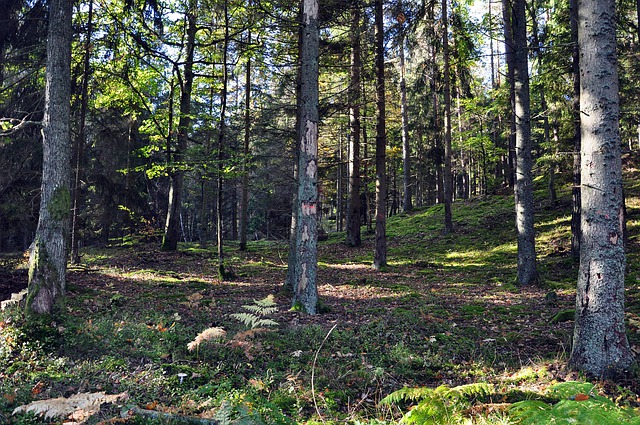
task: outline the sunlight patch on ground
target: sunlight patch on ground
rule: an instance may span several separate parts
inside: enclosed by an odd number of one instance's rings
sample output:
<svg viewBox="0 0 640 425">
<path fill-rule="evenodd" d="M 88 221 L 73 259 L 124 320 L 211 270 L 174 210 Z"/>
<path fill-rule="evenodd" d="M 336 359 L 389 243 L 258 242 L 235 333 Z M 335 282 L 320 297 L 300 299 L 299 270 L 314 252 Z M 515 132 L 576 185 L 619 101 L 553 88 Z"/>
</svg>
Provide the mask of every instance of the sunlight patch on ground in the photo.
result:
<svg viewBox="0 0 640 425">
<path fill-rule="evenodd" d="M 356 263 L 340 264 L 318 263 L 318 264 L 328 268 L 344 270 L 370 270 L 372 266 L 369 264 Z"/>
</svg>

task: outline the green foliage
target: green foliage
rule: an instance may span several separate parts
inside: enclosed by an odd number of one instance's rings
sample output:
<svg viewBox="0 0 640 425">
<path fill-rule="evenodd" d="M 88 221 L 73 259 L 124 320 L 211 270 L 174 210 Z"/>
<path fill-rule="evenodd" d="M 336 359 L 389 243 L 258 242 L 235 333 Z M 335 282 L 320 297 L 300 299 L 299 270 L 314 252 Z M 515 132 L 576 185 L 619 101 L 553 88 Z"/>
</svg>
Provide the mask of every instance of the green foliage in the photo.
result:
<svg viewBox="0 0 640 425">
<path fill-rule="evenodd" d="M 229 315 L 251 329 L 266 327 L 276 326 L 279 324 L 271 319 L 264 317 L 273 314 L 277 311 L 277 305 L 272 294 L 265 298 L 261 300 L 254 300 L 254 304 L 241 306 L 249 312 L 247 313 L 243 312 Z"/>
<path fill-rule="evenodd" d="M 527 400 L 515 403 L 510 410 L 511 415 L 521 424 L 525 425 L 544 424 L 560 424 L 605 425 L 640 424 L 640 417 L 634 409 L 618 407 L 614 402 L 607 398 L 593 393 L 594 386 L 588 383 L 572 382 L 566 382 L 552 386 L 551 391 L 564 399 L 553 405 L 537 400 Z"/>
<path fill-rule="evenodd" d="M 494 390 L 492 385 L 483 383 L 474 383 L 450 388 L 444 384 L 434 389 L 424 387 L 420 388 L 404 388 L 393 393 L 384 398 L 380 403 L 388 405 L 397 404 L 405 402 L 417 402 L 417 404 L 403 416 L 402 422 L 410 424 L 443 424 L 460 423 L 464 420 L 463 413 L 475 400 L 486 398 L 493 394 Z"/>
</svg>

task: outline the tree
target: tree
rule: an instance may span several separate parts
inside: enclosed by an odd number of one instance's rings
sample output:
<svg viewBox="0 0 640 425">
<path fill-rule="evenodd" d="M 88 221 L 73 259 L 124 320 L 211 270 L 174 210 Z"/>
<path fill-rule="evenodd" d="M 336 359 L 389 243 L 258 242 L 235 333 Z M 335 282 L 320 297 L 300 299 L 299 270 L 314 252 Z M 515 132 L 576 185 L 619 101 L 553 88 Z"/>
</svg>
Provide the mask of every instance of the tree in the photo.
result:
<svg viewBox="0 0 640 425">
<path fill-rule="evenodd" d="M 356 247 L 361 245 L 361 231 L 360 178 L 360 100 L 360 86 L 361 82 L 360 73 L 361 64 L 360 31 L 360 6 L 357 0 L 353 0 L 351 7 L 351 62 L 350 67 L 349 98 L 350 143 L 349 156 L 347 214 L 346 231 L 347 245 Z"/>
<path fill-rule="evenodd" d="M 302 0 L 302 28 L 300 52 L 300 95 L 299 128 L 298 133 L 299 143 L 298 182 L 296 239 L 297 262 L 295 270 L 293 305 L 297 306 L 309 314 L 315 314 L 317 303 L 317 244 L 318 166 L 318 61 L 319 43 L 318 0 Z"/>
<path fill-rule="evenodd" d="M 65 291 L 67 251 L 66 237 L 68 233 L 71 205 L 70 182 L 70 109 L 71 75 L 70 65 L 72 33 L 71 24 L 73 2 L 69 0 L 51 0 L 49 12 L 45 98 L 45 111 L 43 121 L 43 166 L 39 220 L 29 259 L 29 280 L 27 302 L 27 310 L 36 313 L 50 313 L 58 297 L 63 296 Z"/>
<path fill-rule="evenodd" d="M 383 12 L 383 0 L 376 0 L 374 4 L 375 12 L 375 61 L 376 83 L 376 103 L 377 107 L 376 128 L 376 204 L 375 215 L 376 219 L 375 234 L 375 247 L 373 268 L 378 271 L 387 264 L 386 218 L 387 210 L 386 204 L 387 200 L 386 165 L 386 137 L 385 114 L 385 82 L 384 59 L 384 35 Z"/>
<path fill-rule="evenodd" d="M 398 44 L 400 65 L 400 85 L 401 107 L 402 152 L 403 164 L 403 211 L 408 212 L 413 208 L 412 201 L 411 174 L 411 155 L 409 139 L 409 130 L 406 80 L 405 76 L 406 72 L 405 59 L 405 30 L 404 25 L 405 17 L 403 13 L 399 12 L 396 18 L 399 24 L 399 37 Z"/>
<path fill-rule="evenodd" d="M 580 55 L 581 157 L 582 199 L 581 223 L 582 233 L 579 273 L 576 302 L 576 317 L 570 366 L 600 380 L 615 377 L 627 371 L 635 360 L 625 333 L 624 300 L 624 283 L 625 265 L 621 154 L 619 128 L 619 103 L 616 49 L 616 25 L 615 2 L 611 0 L 579 0 L 578 38 Z"/>
<path fill-rule="evenodd" d="M 530 97 L 528 67 L 528 54 L 526 28 L 526 7 L 525 0 L 514 0 L 512 21 L 515 51 L 513 65 L 514 65 L 513 82 L 515 101 L 514 113 L 516 125 L 516 172 L 514 186 L 517 231 L 518 235 L 518 281 L 520 285 L 531 285 L 537 282 L 535 242 L 532 166 L 530 107 Z"/>
<path fill-rule="evenodd" d="M 453 194 L 453 184 L 451 170 L 451 159 L 452 155 L 451 146 L 451 111 L 450 66 L 448 23 L 448 7 L 447 0 L 442 0 L 443 49 L 443 70 L 444 86 L 443 90 L 444 94 L 444 166 L 444 211 L 444 233 L 448 234 L 453 232 L 453 227 L 451 207 Z"/>
</svg>

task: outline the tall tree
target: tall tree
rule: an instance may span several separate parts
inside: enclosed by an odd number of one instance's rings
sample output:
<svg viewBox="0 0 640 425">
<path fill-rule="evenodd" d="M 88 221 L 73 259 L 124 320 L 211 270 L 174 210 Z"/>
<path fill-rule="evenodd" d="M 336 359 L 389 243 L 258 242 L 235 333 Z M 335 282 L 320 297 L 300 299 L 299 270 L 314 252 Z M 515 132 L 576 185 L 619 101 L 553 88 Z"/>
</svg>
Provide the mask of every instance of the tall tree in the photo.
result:
<svg viewBox="0 0 640 425">
<path fill-rule="evenodd" d="M 453 197 L 453 184 L 451 166 L 452 149 L 451 144 L 451 91 L 450 64 L 448 24 L 448 0 L 442 0 L 443 56 L 443 67 L 444 125 L 444 174 L 443 178 L 444 198 L 444 233 L 448 234 L 453 232 L 453 227 L 451 206 Z"/>
<path fill-rule="evenodd" d="M 624 302 L 625 295 L 624 286 L 625 263 L 624 242 L 624 214 L 622 190 L 621 155 L 619 128 L 619 102 L 616 48 L 616 25 L 615 2 L 611 0 L 578 0 L 579 19 L 578 29 L 580 81 L 582 201 L 581 222 L 582 234 L 580 254 L 580 264 L 576 302 L 576 318 L 570 364 L 572 368 L 583 371 L 590 376 L 602 379 L 618 376 L 627 371 L 635 360 L 625 333 Z"/>
<path fill-rule="evenodd" d="M 581 135 L 580 122 L 581 118 L 580 107 L 580 80 L 578 34 L 578 9 L 577 0 L 570 0 L 570 27 L 572 47 L 572 65 L 573 87 L 572 116 L 574 125 L 573 130 L 574 145 L 573 164 L 572 208 L 571 223 L 571 252 L 574 259 L 578 260 L 580 256 L 580 249 L 581 229 L 580 225 L 581 217 L 581 162 L 580 158 L 581 146 Z"/>
<path fill-rule="evenodd" d="M 506 181 L 509 187 L 514 187 L 515 155 L 516 119 L 514 115 L 515 111 L 514 73 L 515 71 L 515 47 L 512 18 L 513 19 L 511 0 L 502 0 L 503 27 L 504 37 L 505 59 L 507 70 L 507 81 L 509 85 L 509 97 L 511 107 L 509 111 L 509 120 L 510 128 L 508 134 L 506 166 L 505 175 Z"/>
<path fill-rule="evenodd" d="M 399 32 L 398 47 L 399 51 L 400 81 L 401 109 L 402 150 L 403 166 L 403 211 L 408 213 L 412 208 L 411 167 L 411 154 L 409 138 L 409 130 L 406 80 L 405 51 L 405 15 L 400 11 L 396 17 L 400 27 Z"/>
<path fill-rule="evenodd" d="M 245 99 L 244 132 L 243 146 L 242 169 L 241 207 L 240 222 L 240 250 L 243 251 L 247 249 L 248 206 L 249 172 L 248 165 L 250 149 L 251 129 L 251 58 L 249 55 L 247 58 L 245 74 Z M 249 29 L 247 35 L 247 44 L 251 46 L 251 30 Z"/>
<path fill-rule="evenodd" d="M 186 33 L 184 66 L 182 75 L 178 70 L 177 74 L 180 86 L 180 111 L 178 123 L 175 152 L 173 156 L 174 168 L 171 172 L 171 184 L 169 192 L 169 200 L 166 218 L 164 235 L 162 243 L 162 249 L 168 251 L 175 251 L 181 234 L 180 218 L 184 184 L 184 170 L 182 162 L 186 153 L 191 125 L 191 97 L 194 79 L 193 70 L 197 28 L 197 0 L 189 0 L 186 13 L 187 28 Z"/>
<path fill-rule="evenodd" d="M 360 85 L 361 51 L 360 44 L 361 18 L 359 0 L 353 0 L 351 6 L 351 24 L 350 31 L 351 53 L 349 97 L 350 143 L 349 156 L 347 212 L 346 233 L 347 245 L 356 247 L 361 245 L 360 169 Z"/>
<path fill-rule="evenodd" d="M 530 107 L 530 97 L 528 67 L 528 51 L 526 29 L 526 0 L 514 0 L 512 21 L 515 53 L 514 62 L 514 79 L 512 83 L 514 88 L 515 104 L 514 114 L 516 125 L 516 170 L 514 191 L 515 195 L 516 222 L 518 237 L 518 281 L 520 285 L 531 285 L 537 283 L 537 277 L 535 243 L 532 162 Z"/>
<path fill-rule="evenodd" d="M 302 0 L 302 33 L 300 51 L 300 101 L 298 138 L 299 143 L 298 183 L 296 240 L 297 262 L 295 269 L 293 304 L 309 314 L 315 314 L 318 296 L 317 287 L 317 241 L 318 229 L 317 225 L 318 193 L 318 124 L 319 120 L 318 109 L 318 65 L 319 45 L 318 0 Z"/>
<path fill-rule="evenodd" d="M 29 280 L 27 302 L 27 310 L 36 313 L 50 313 L 58 298 L 65 294 L 67 252 L 66 239 L 68 233 L 71 204 L 70 183 L 70 97 L 71 75 L 70 67 L 72 34 L 71 23 L 73 0 L 51 0 L 49 6 L 45 98 L 45 109 L 43 121 L 43 166 L 39 220 L 29 259 Z"/>
<path fill-rule="evenodd" d="M 386 219 L 387 209 L 386 154 L 385 96 L 384 40 L 383 5 L 383 0 L 375 0 L 374 6 L 375 10 L 375 61 L 376 83 L 376 102 L 377 108 L 376 131 L 376 208 L 375 247 L 373 269 L 379 270 L 386 265 L 387 261 Z"/>
</svg>

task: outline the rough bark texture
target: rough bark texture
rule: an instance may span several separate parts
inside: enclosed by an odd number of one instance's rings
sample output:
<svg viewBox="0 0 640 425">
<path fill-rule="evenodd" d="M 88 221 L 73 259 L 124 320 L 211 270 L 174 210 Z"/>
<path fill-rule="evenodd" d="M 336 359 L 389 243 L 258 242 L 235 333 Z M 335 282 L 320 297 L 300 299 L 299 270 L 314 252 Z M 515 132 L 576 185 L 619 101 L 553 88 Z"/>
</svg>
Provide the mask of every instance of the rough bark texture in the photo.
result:
<svg viewBox="0 0 640 425">
<path fill-rule="evenodd" d="M 444 61 L 443 68 L 444 90 L 443 88 L 444 104 L 444 173 L 443 177 L 444 199 L 444 233 L 448 234 L 453 232 L 453 227 L 451 206 L 453 197 L 453 185 L 451 167 L 452 148 L 451 145 L 451 108 L 450 69 L 448 37 L 448 7 L 447 0 L 442 0 L 443 43 L 443 55 Z"/>
<path fill-rule="evenodd" d="M 624 310 L 624 275 L 625 271 L 624 226 L 619 120 L 618 79 L 616 65 L 615 6 L 614 0 L 578 0 L 579 24 L 581 124 L 582 147 L 581 151 L 582 205 L 581 221 L 582 235 L 576 306 L 576 319 L 570 364 L 572 368 L 583 371 L 591 377 L 602 378 L 616 377 L 628 370 L 634 359 L 625 333 Z"/>
<path fill-rule="evenodd" d="M 240 222 L 240 251 L 246 250 L 247 246 L 248 209 L 248 187 L 249 185 L 248 164 L 250 148 L 251 124 L 250 106 L 251 96 L 251 59 L 250 56 L 247 60 L 245 78 L 245 105 L 244 128 L 244 137 L 243 150 L 242 169 L 243 173 L 242 178 L 241 211 Z M 249 30 L 246 44 L 251 45 L 251 33 Z"/>
<path fill-rule="evenodd" d="M 295 273 L 293 305 L 309 314 L 315 314 L 317 303 L 317 215 L 318 193 L 317 181 L 318 127 L 318 63 L 319 45 L 318 0 L 304 0 L 302 11 L 302 27 L 300 81 L 300 127 L 298 132 L 299 140 L 298 197 L 298 207 L 296 237 L 297 262 Z"/>
<path fill-rule="evenodd" d="M 183 76 L 180 82 L 181 95 L 180 100 L 180 113 L 178 125 L 177 144 L 173 158 L 178 168 L 171 173 L 171 184 L 169 192 L 168 208 L 162 245 L 162 250 L 169 251 L 175 251 L 181 235 L 180 217 L 184 177 L 184 171 L 179 169 L 187 148 L 188 134 L 191 127 L 191 96 L 193 84 L 193 66 L 196 31 L 197 33 L 196 16 L 197 6 L 196 1 L 191 1 L 187 17 L 188 22 L 186 42 L 185 46 L 186 50 Z"/>
<path fill-rule="evenodd" d="M 224 1 L 224 22 L 225 26 L 223 48 L 223 58 L 222 67 L 223 75 L 222 82 L 220 114 L 218 129 L 217 180 L 217 195 L 216 199 L 217 213 L 216 225 L 217 233 L 218 274 L 220 279 L 223 280 L 227 277 L 224 264 L 224 243 L 223 212 L 224 208 L 223 195 L 223 184 L 224 180 L 223 175 L 226 139 L 226 115 L 228 91 L 228 66 L 229 30 L 228 1 Z"/>
<path fill-rule="evenodd" d="M 347 213 L 346 230 L 346 241 L 349 246 L 356 247 L 361 245 L 361 219 L 360 190 L 360 88 L 360 71 L 361 63 L 360 56 L 361 52 L 360 45 L 360 8 L 355 0 L 351 8 L 351 61 L 349 95 L 350 143 L 349 156 Z"/>
<path fill-rule="evenodd" d="M 510 130 L 508 138 L 508 155 L 506 163 L 505 177 L 509 187 L 514 187 L 515 151 L 516 124 L 514 115 L 515 107 L 514 77 L 515 65 L 515 47 L 512 20 L 512 7 L 509 0 L 502 0 L 503 25 L 505 42 L 505 60 L 507 68 L 507 81 L 509 85 L 510 100 L 511 108 L 509 112 L 509 116 Z"/>
<path fill-rule="evenodd" d="M 512 20 L 515 49 L 513 86 L 515 98 L 516 140 L 516 170 L 514 191 L 515 197 L 516 221 L 518 240 L 518 284 L 523 285 L 537 284 L 537 276 L 535 242 L 532 167 L 530 105 L 529 78 L 528 73 L 528 55 L 526 29 L 526 9 L 525 0 L 514 0 Z"/>
<path fill-rule="evenodd" d="M 43 169 L 39 218 L 35 238 L 31 248 L 29 263 L 29 280 L 27 302 L 27 310 L 36 313 L 50 313 L 58 297 L 65 295 L 65 287 L 67 251 L 66 238 L 68 232 L 71 206 L 70 185 L 70 156 L 71 152 L 70 129 L 70 67 L 72 34 L 71 30 L 72 0 L 51 0 L 50 6 L 47 54 L 45 100 L 45 107 L 43 123 Z"/>
<path fill-rule="evenodd" d="M 377 112 L 376 135 L 376 205 L 375 248 L 373 265 L 374 269 L 379 270 L 386 265 L 387 249 L 386 233 L 387 195 L 386 168 L 386 137 L 385 114 L 385 90 L 384 67 L 384 37 L 383 14 L 383 0 L 375 0 L 375 53 L 376 75 L 376 96 Z"/>
</svg>

